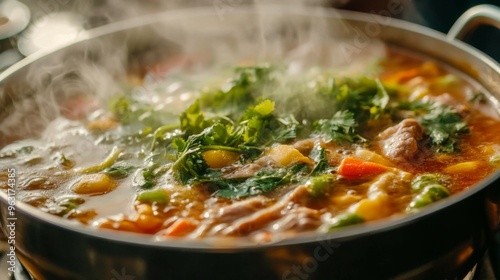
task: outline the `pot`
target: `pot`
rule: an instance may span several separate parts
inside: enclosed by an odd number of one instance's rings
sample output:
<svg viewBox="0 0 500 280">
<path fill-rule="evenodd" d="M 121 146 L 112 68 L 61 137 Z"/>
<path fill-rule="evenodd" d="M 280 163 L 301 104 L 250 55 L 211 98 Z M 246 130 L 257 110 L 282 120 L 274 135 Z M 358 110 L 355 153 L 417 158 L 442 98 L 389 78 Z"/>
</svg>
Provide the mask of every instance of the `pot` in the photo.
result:
<svg viewBox="0 0 500 280">
<path fill-rule="evenodd" d="M 147 236 L 87 228 L 42 212 L 15 199 L 4 192 L 0 192 L 0 225 L 6 240 L 15 240 L 15 247 L 12 251 L 36 279 L 329 279 L 462 279 L 484 255 L 499 224 L 500 172 L 497 172 L 472 188 L 432 205 L 417 213 L 402 218 L 385 220 L 365 225 L 356 225 L 324 235 L 304 235 L 270 244 L 216 244 L 208 242 L 180 241 L 157 242 Z M 303 25 L 309 28 L 319 21 L 324 26 L 336 27 L 337 34 L 350 37 L 348 51 L 355 52 L 376 38 L 396 47 L 404 48 L 441 61 L 471 77 L 489 93 L 488 97 L 500 110 L 500 65 L 458 39 L 475 24 L 500 18 L 500 10 L 491 6 L 483 6 L 465 14 L 457 23 L 447 36 L 426 28 L 394 19 L 360 13 L 271 6 L 259 11 L 242 7 L 223 11 L 215 9 L 194 9 L 173 11 L 104 26 L 81 35 L 81 39 L 68 45 L 34 54 L 0 74 L 1 91 L 0 102 L 5 109 L 1 117 L 5 129 L 9 125 L 6 120 L 15 113 L 16 104 L 28 99 L 45 100 L 49 98 L 59 99 L 72 94 L 72 87 L 62 81 L 72 81 L 69 85 L 116 78 L 124 74 L 121 67 L 110 66 L 109 59 L 130 58 L 142 51 L 155 53 L 157 46 L 174 52 L 194 38 L 203 43 L 195 46 L 195 53 L 201 49 L 210 51 L 223 47 L 229 50 L 247 51 L 238 43 L 240 36 L 255 36 L 259 26 L 253 25 L 251 20 L 259 15 L 284 18 L 283 24 L 272 34 L 278 34 L 291 25 Z M 77 71 L 68 72 L 62 77 L 46 70 L 64 66 L 78 66 L 76 58 L 86 57 L 98 77 L 93 80 Z M 112 42 L 127 47 L 115 51 L 111 57 L 103 57 Z M 16 128 L 36 133 L 38 123 Z M 39 106 L 43 116 L 50 117 L 51 106 Z M 236 22 L 246 22 L 246 30 L 235 30 Z M 98 82 L 92 90 L 103 90 Z M 0 140 L 8 143 L 7 135 L 2 135 Z M 216 59 L 232 59 L 225 54 Z"/>
</svg>

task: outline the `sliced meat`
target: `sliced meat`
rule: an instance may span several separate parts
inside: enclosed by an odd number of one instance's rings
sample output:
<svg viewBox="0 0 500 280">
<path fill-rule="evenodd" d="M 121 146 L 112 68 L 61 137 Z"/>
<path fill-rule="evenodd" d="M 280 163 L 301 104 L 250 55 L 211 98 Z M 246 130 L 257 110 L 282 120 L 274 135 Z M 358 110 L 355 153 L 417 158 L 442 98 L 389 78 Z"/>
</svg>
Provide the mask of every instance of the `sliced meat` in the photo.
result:
<svg viewBox="0 0 500 280">
<path fill-rule="evenodd" d="M 252 163 L 245 165 L 236 169 L 223 177 L 228 178 L 235 179 L 240 178 L 248 178 L 253 176 L 262 169 L 262 166 L 257 164 Z"/>
<path fill-rule="evenodd" d="M 245 200 L 236 202 L 230 205 L 220 208 L 217 213 L 216 218 L 223 222 L 233 221 L 240 218 L 251 214 L 265 207 L 269 200 L 264 197 L 255 197 Z"/>
<path fill-rule="evenodd" d="M 378 135 L 378 143 L 384 156 L 398 163 L 404 163 L 412 159 L 419 149 L 418 142 L 423 136 L 423 128 L 415 119 L 406 119 L 398 124 L 385 130 Z"/>
<path fill-rule="evenodd" d="M 241 218 L 228 227 L 223 231 L 223 234 L 228 235 L 237 235 L 244 234 L 257 229 L 261 228 L 270 222 L 274 220 L 278 219 L 283 216 L 282 212 L 291 205 L 301 200 L 305 196 L 309 196 L 309 192 L 306 186 L 299 186 L 289 193 L 280 200 L 271 206 L 258 211 L 249 216 Z"/>
<path fill-rule="evenodd" d="M 308 230 L 318 228 L 322 224 L 320 214 L 321 213 L 317 210 L 302 206 L 293 209 L 284 216 L 272 224 L 271 230 L 277 232 L 283 232 L 289 230 Z"/>
</svg>

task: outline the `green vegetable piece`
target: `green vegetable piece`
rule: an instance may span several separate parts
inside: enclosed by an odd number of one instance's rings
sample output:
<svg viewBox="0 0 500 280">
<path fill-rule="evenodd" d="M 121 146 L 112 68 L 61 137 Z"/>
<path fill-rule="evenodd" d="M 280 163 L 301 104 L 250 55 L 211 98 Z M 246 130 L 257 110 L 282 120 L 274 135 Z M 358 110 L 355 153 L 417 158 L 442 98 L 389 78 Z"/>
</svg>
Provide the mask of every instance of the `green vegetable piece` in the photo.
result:
<svg viewBox="0 0 500 280">
<path fill-rule="evenodd" d="M 425 187 L 421 193 L 414 198 L 412 202 L 408 205 L 407 211 L 411 211 L 419 209 L 424 207 L 430 204 L 445 198 L 449 196 L 450 194 L 449 190 L 443 186 L 438 184 L 430 185 Z"/>
<path fill-rule="evenodd" d="M 412 191 L 417 192 L 423 190 L 426 186 L 436 184 L 440 184 L 441 180 L 439 176 L 436 174 L 430 173 L 426 173 L 428 174 L 423 174 L 418 176 L 413 179 L 411 183 L 411 187 Z"/>
<path fill-rule="evenodd" d="M 331 174 L 326 174 L 322 175 L 310 178 L 306 183 L 306 185 L 308 189 L 312 196 L 317 198 L 323 196 L 330 191 L 331 188 L 335 186 L 335 176 Z"/>
<path fill-rule="evenodd" d="M 143 191 L 137 195 L 137 200 L 141 202 L 153 203 L 164 204 L 168 204 L 169 200 L 169 199 L 166 193 L 163 189 L 156 189 L 154 190 Z"/>
<path fill-rule="evenodd" d="M 69 168 L 73 167 L 75 164 L 75 162 L 74 161 L 69 159 L 63 154 L 61 154 L 61 156 L 59 160 L 61 165 L 64 167 Z"/>
<path fill-rule="evenodd" d="M 364 218 L 359 215 L 354 213 L 347 212 L 338 215 L 334 217 L 329 226 L 329 231 L 333 231 L 333 230 L 347 226 L 358 224 L 365 222 Z"/>
<path fill-rule="evenodd" d="M 272 101 L 267 99 L 254 106 L 250 106 L 240 119 L 240 128 L 242 132 L 244 142 L 248 145 L 258 144 L 263 137 L 264 136 L 262 132 L 267 129 L 272 118 L 272 114 L 276 104 Z"/>
<path fill-rule="evenodd" d="M 186 135 L 197 134 L 201 133 L 204 129 L 212 125 L 212 123 L 206 120 L 201 110 L 200 103 L 197 99 L 190 107 L 181 114 L 180 119 L 180 123 L 181 129 Z"/>
<path fill-rule="evenodd" d="M 114 166 L 109 167 L 102 172 L 114 178 L 118 179 L 127 177 L 134 168 L 133 166 L 123 165 L 116 165 Z"/>
<path fill-rule="evenodd" d="M 430 139 L 431 144 L 436 147 L 438 152 L 447 153 L 452 153 L 456 151 L 460 136 L 469 132 L 469 129 L 467 125 L 456 111 L 450 107 L 441 105 L 437 106 L 433 106 L 429 113 L 424 115 L 421 120 L 421 124 L 425 127 Z"/>
<path fill-rule="evenodd" d="M 352 141 L 364 139 L 356 133 L 356 129 L 358 125 L 356 121 L 352 112 L 348 111 L 339 111 L 330 119 L 323 119 L 319 120 L 314 123 L 315 130 L 315 134 L 321 136 L 325 142 L 337 141 L 340 142 L 347 142 L 352 143 Z"/>
<path fill-rule="evenodd" d="M 82 204 L 86 201 L 82 198 L 78 197 L 71 197 L 69 198 L 65 198 L 61 200 L 54 205 L 48 207 L 48 212 L 55 215 L 60 216 L 64 216 L 71 212 L 73 210 L 79 207 Z"/>
<path fill-rule="evenodd" d="M 78 173 L 85 174 L 98 172 L 103 170 L 112 166 L 122 151 L 122 149 L 115 146 L 107 157 L 100 163 L 96 165 L 88 167 L 76 169 L 74 170 Z"/>
<path fill-rule="evenodd" d="M 386 89 L 379 79 L 375 79 L 375 80 L 364 77 L 357 79 L 345 79 L 340 81 L 332 88 L 332 92 L 337 101 L 337 110 L 348 110 L 354 114 L 357 121 L 363 123 L 369 119 L 379 119 L 386 112 L 386 108 L 390 101 L 390 97 Z"/>
<path fill-rule="evenodd" d="M 428 102 L 418 101 L 412 102 L 401 102 L 397 109 L 414 111 L 418 118 L 421 124 L 425 129 L 425 133 L 429 138 L 429 144 L 436 149 L 437 152 L 444 153 L 452 153 L 458 150 L 457 146 L 462 136 L 467 134 L 469 130 L 467 123 L 463 121 L 461 116 L 452 107 Z"/>
<path fill-rule="evenodd" d="M 310 156 L 316 163 L 316 165 L 311 172 L 310 176 L 315 176 L 323 173 L 328 170 L 329 166 L 328 159 L 327 160 L 326 150 L 322 147 L 318 145 L 317 146 L 316 145 L 312 151 L 311 150 Z"/>
<path fill-rule="evenodd" d="M 236 179 L 212 178 L 202 182 L 208 184 L 220 189 L 216 194 L 216 196 L 233 199 L 256 195 L 269 192 L 280 186 L 290 183 L 294 183 L 299 181 L 299 178 L 303 177 L 308 170 L 307 164 L 295 164 L 288 168 L 273 169 L 263 170 L 259 172 L 253 177 L 241 180 L 242 179 Z"/>
<path fill-rule="evenodd" d="M 273 84 L 272 73 L 275 70 L 268 66 L 252 66 L 250 67 L 239 67 L 234 70 L 234 75 L 221 89 L 214 92 L 204 92 L 200 99 L 202 108 L 209 107 L 213 112 L 228 116 L 229 118 L 234 119 L 248 108 L 251 104 L 255 103 L 255 96 L 260 95 L 260 91 L 265 87 Z"/>
</svg>

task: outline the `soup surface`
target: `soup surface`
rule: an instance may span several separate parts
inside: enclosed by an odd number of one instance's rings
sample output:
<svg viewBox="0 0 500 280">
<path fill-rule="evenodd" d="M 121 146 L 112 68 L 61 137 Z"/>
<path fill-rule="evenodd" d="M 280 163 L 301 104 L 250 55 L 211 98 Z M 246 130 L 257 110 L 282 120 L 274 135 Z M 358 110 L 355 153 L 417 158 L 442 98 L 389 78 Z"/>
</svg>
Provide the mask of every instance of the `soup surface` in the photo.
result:
<svg viewBox="0 0 500 280">
<path fill-rule="evenodd" d="M 330 232 L 346 226 L 415 213 L 430 204 L 467 189 L 500 167 L 500 120 L 483 92 L 461 76 L 436 62 L 388 48 L 386 56 L 362 74 L 347 74 L 319 67 L 294 71 L 287 65 L 244 65 L 199 76 L 187 67 L 175 67 L 181 59 L 175 58 L 149 71 L 132 71 L 122 85 L 122 92 L 103 105 L 92 95 L 75 96 L 66 103 L 59 116 L 51 122 L 39 138 L 19 140 L 3 147 L 0 153 L 0 187 L 8 189 L 9 169 L 14 168 L 18 177 L 17 199 L 49 213 L 93 227 L 150 234 L 159 240 L 173 238 L 247 237 L 256 242 L 267 242 L 309 231 Z"/>
</svg>

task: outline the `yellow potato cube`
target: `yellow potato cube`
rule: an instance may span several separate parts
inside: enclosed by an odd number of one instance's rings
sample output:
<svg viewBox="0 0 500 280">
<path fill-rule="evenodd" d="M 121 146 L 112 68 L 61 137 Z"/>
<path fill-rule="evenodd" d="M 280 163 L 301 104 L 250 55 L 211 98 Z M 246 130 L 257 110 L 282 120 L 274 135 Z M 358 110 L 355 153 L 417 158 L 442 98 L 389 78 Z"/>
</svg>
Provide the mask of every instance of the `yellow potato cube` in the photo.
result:
<svg viewBox="0 0 500 280">
<path fill-rule="evenodd" d="M 237 162 L 239 158 L 239 154 L 234 152 L 219 150 L 208 150 L 210 151 L 205 151 L 202 155 L 209 167 L 214 168 L 222 168 L 228 166 Z"/>
<path fill-rule="evenodd" d="M 88 174 L 82 176 L 75 182 L 70 187 L 72 191 L 78 194 L 95 195 L 101 195 L 112 191 L 119 185 L 116 181 L 105 174 Z"/>
<path fill-rule="evenodd" d="M 379 219 L 390 216 L 393 212 L 390 201 L 390 199 L 387 194 L 383 194 L 381 193 L 375 197 L 371 198 L 364 199 L 360 201 L 352 207 L 353 212 L 364 218 L 366 221 L 370 221 Z"/>
</svg>

